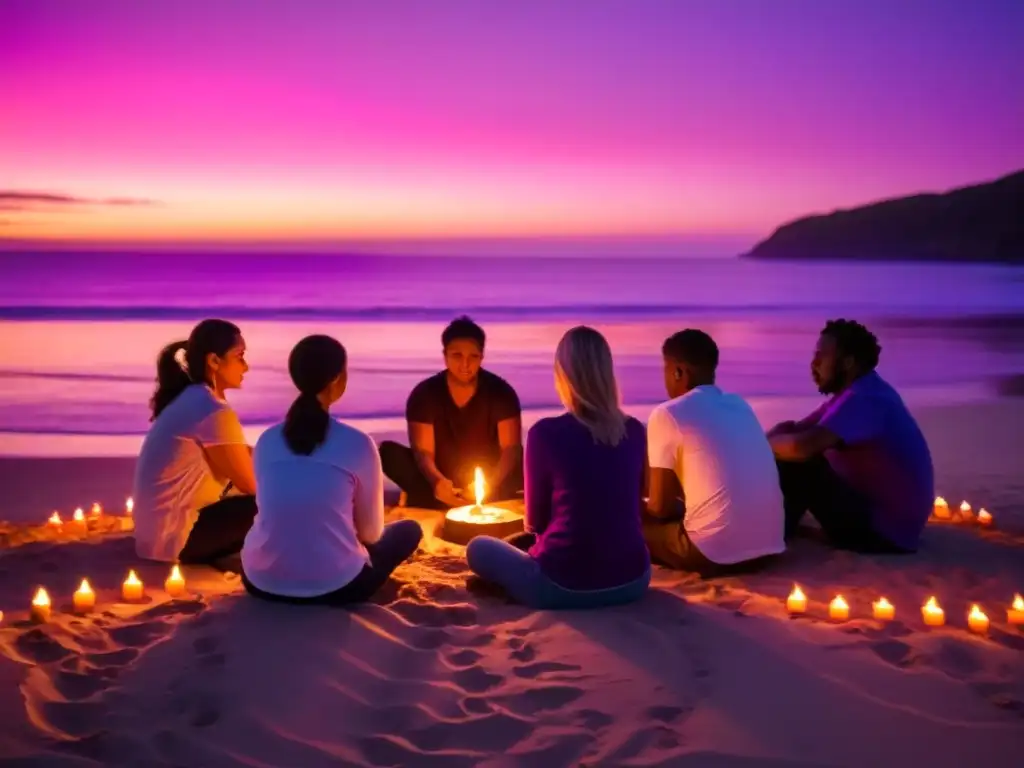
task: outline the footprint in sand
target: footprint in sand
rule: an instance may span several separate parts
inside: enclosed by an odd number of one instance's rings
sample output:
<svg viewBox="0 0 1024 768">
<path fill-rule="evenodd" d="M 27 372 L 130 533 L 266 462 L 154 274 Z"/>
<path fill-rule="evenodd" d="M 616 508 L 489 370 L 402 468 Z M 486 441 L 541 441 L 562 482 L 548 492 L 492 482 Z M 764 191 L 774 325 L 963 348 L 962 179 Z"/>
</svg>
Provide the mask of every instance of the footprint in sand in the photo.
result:
<svg viewBox="0 0 1024 768">
<path fill-rule="evenodd" d="M 602 711 L 591 709 L 583 709 L 578 712 L 577 716 L 580 720 L 583 728 L 589 731 L 596 731 L 609 727 L 614 721 L 614 717 L 607 713 Z"/>
<path fill-rule="evenodd" d="M 19 653 L 26 658 L 37 664 L 48 664 L 66 658 L 75 652 L 65 647 L 38 627 L 32 629 L 17 637 L 15 645 Z"/>
<path fill-rule="evenodd" d="M 470 667 L 456 672 L 451 676 L 455 683 L 468 693 L 479 694 L 489 690 L 500 684 L 504 678 L 500 675 L 490 673 L 480 667 Z"/>
<path fill-rule="evenodd" d="M 645 714 L 646 718 L 668 725 L 674 725 L 678 723 L 693 712 L 693 707 L 682 707 L 670 705 L 656 705 L 650 707 L 645 710 Z"/>
<path fill-rule="evenodd" d="M 537 662 L 516 667 L 512 671 L 518 677 L 526 679 L 535 679 L 547 673 L 560 672 L 578 672 L 582 669 L 579 665 L 566 664 L 558 662 Z"/>
<path fill-rule="evenodd" d="M 912 646 L 899 640 L 892 639 L 867 643 L 868 648 L 882 660 L 898 668 L 905 669 L 916 665 L 921 658 L 919 653 Z"/>
<path fill-rule="evenodd" d="M 449 664 L 455 667 L 469 667 L 479 662 L 483 657 L 481 653 L 472 649 L 467 648 L 447 654 L 445 658 Z"/>
<path fill-rule="evenodd" d="M 393 603 L 389 608 L 410 623 L 420 626 L 429 627 L 461 626 L 465 627 L 477 625 L 477 612 L 474 606 L 467 604 L 461 604 L 444 606 L 431 603 L 422 603 L 409 600 L 400 600 Z"/>
<path fill-rule="evenodd" d="M 510 641 L 510 646 L 514 648 L 510 656 L 513 660 L 526 663 L 533 661 L 536 657 L 536 651 L 533 645 L 529 643 L 522 643 L 516 646 L 512 646 Z"/>
<path fill-rule="evenodd" d="M 565 685 L 549 685 L 529 689 L 522 692 L 498 698 L 500 703 L 511 712 L 525 716 L 531 716 L 540 711 L 559 709 L 580 698 L 584 692 L 582 688 Z"/>
<path fill-rule="evenodd" d="M 78 672 L 66 670 L 62 670 L 52 676 L 52 683 L 57 692 L 65 699 L 69 701 L 80 701 L 88 699 L 110 687 L 110 678 L 96 673 L 94 670 L 86 672 Z"/>
</svg>

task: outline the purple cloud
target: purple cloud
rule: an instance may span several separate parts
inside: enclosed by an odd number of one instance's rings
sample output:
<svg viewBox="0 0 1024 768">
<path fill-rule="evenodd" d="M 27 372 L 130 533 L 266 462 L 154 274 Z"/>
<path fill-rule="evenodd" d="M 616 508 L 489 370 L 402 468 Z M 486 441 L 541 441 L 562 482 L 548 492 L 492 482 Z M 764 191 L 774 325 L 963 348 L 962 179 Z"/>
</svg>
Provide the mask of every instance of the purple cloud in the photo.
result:
<svg viewBox="0 0 1024 768">
<path fill-rule="evenodd" d="M 157 201 L 145 198 L 125 197 L 99 198 L 89 198 L 63 193 L 42 192 L 18 190 L 0 190 L 0 210 L 26 210 L 56 206 L 147 206 L 160 205 Z"/>
</svg>

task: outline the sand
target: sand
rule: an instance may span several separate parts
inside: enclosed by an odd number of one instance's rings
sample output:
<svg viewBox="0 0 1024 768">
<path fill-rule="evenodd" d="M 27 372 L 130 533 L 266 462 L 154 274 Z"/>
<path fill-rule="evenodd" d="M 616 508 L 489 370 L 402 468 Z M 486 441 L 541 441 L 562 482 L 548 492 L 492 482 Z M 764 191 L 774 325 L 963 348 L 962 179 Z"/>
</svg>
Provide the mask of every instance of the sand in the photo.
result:
<svg viewBox="0 0 1024 768">
<path fill-rule="evenodd" d="M 930 525 L 922 553 L 907 557 L 869 557 L 831 551 L 811 536 L 796 541 L 779 566 L 757 575 L 707 581 L 657 568 L 651 592 L 635 605 L 589 612 L 529 611 L 468 578 L 462 548 L 437 539 L 438 513 L 395 508 L 389 515 L 417 517 L 428 533 L 419 552 L 372 603 L 353 610 L 270 605 L 246 597 L 235 574 L 188 567 L 189 598 L 171 601 L 161 590 L 167 567 L 136 561 L 128 534 L 94 532 L 81 540 L 20 542 L 39 528 L 10 525 L 0 561 L 0 758 L 3 765 L 76 766 L 597 765 L 774 766 L 1020 765 L 1024 756 L 1024 632 L 1006 625 L 1005 607 L 1024 584 L 1024 502 L 1020 400 L 920 412 L 935 454 L 941 492 L 957 504 L 964 497 L 996 514 L 996 530 L 949 524 Z M 115 461 L 49 463 L 0 461 L 5 490 L 25 504 L 35 494 L 40 523 L 51 507 L 81 504 L 95 496 L 115 508 L 131 470 Z M 88 576 L 101 598 L 96 612 L 80 618 L 65 611 L 80 577 Z M 37 584 L 46 584 L 58 610 L 45 626 L 26 621 L 28 603 Z M 130 567 L 148 584 L 142 604 L 119 603 L 118 586 Z M 925 628 L 918 607 L 934 593 L 946 610 L 948 627 Z M 981 603 L 993 622 L 986 637 L 969 633 L 965 617 L 971 602 Z M 783 603 L 795 581 L 811 598 L 807 616 L 791 619 Z M 870 602 L 882 593 L 897 607 L 897 621 L 883 625 L 870 618 Z M 827 619 L 827 602 L 838 592 L 851 604 L 852 619 L 838 623 Z"/>
</svg>

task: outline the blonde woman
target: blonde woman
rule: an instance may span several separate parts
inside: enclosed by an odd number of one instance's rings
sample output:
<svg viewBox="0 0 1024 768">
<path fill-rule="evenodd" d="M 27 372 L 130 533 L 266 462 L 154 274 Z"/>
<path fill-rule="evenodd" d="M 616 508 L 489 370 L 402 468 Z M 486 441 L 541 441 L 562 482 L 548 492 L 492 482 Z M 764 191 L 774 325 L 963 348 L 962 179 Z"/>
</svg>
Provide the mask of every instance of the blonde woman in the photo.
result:
<svg viewBox="0 0 1024 768">
<path fill-rule="evenodd" d="M 481 536 L 471 541 L 466 553 L 470 568 L 481 578 L 502 586 L 516 600 L 535 608 L 589 608 L 630 602 L 644 595 L 650 580 L 650 558 L 642 535 L 641 510 L 645 471 L 646 441 L 644 425 L 621 412 L 610 347 L 599 331 L 581 325 L 565 333 L 555 354 L 555 387 L 567 413 L 538 421 L 529 431 L 525 451 L 526 533 L 505 541 Z"/>
</svg>

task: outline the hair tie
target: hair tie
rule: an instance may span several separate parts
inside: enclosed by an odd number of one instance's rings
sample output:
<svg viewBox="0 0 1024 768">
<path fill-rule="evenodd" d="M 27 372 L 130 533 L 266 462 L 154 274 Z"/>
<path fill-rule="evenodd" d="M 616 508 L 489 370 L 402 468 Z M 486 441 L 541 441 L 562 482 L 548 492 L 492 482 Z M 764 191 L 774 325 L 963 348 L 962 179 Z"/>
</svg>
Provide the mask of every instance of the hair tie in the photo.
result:
<svg viewBox="0 0 1024 768">
<path fill-rule="evenodd" d="M 188 374 L 189 372 L 186 356 L 186 348 L 179 348 L 174 355 L 174 359 L 184 373 Z"/>
</svg>

